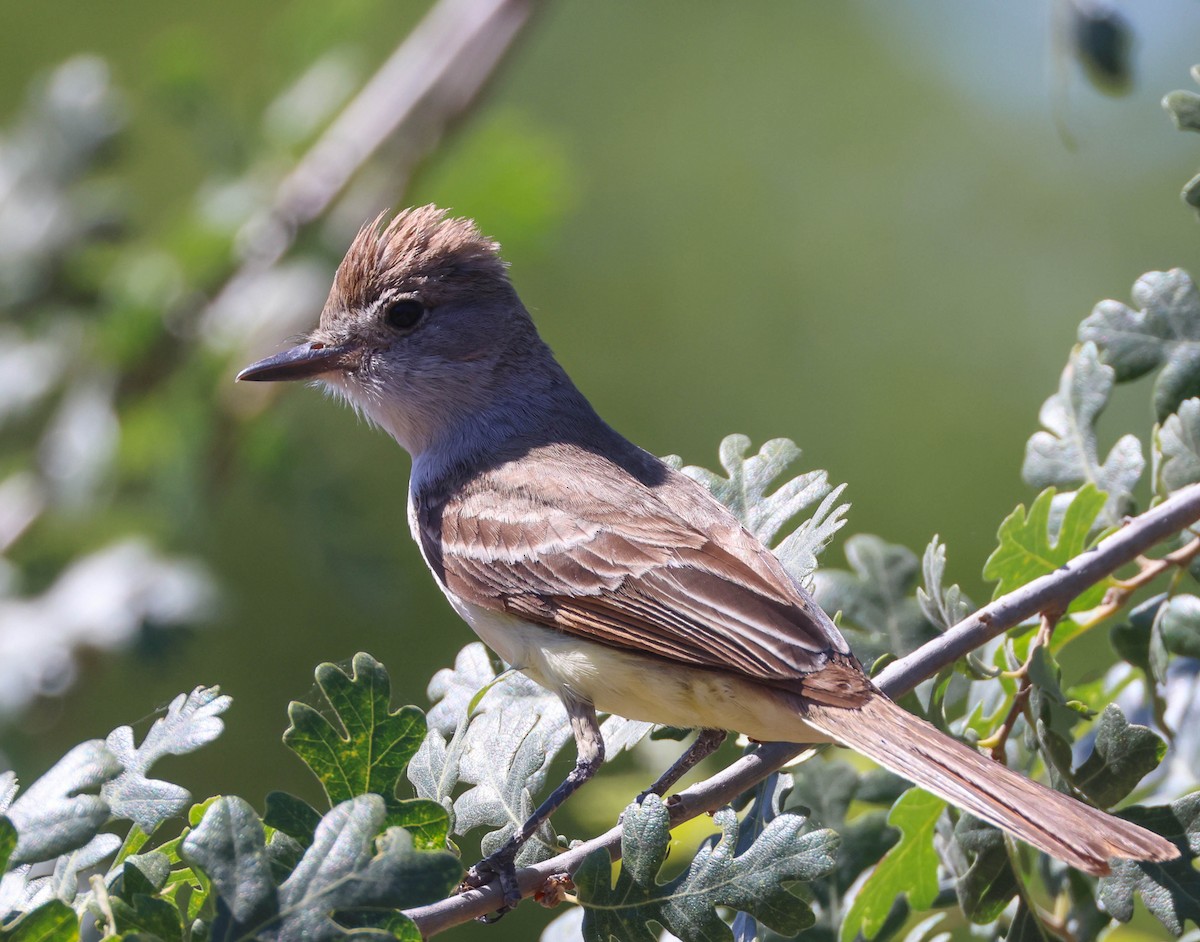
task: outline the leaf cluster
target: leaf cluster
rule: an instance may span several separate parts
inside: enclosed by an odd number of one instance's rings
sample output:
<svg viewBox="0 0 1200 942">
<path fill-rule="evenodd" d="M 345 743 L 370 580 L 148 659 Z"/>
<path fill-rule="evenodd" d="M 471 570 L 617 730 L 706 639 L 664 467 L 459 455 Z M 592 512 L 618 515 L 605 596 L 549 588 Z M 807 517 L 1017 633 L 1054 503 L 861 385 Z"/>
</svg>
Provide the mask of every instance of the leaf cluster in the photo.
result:
<svg viewBox="0 0 1200 942">
<path fill-rule="evenodd" d="M 327 713 L 294 702 L 285 741 L 320 779 L 332 806 L 323 812 L 286 793 L 272 793 L 261 817 L 244 798 L 222 796 L 191 807 L 191 796 L 178 785 L 147 777 L 151 766 L 165 755 L 188 753 L 217 737 L 229 698 L 208 687 L 175 699 L 137 745 L 128 726 L 75 748 L 44 776 L 20 791 L 11 772 L 0 780 L 0 940 L 77 940 L 95 930 L 106 938 L 166 942 L 218 939 L 327 940 L 352 937 L 419 940 L 419 931 L 400 910 L 444 897 L 462 876 L 459 858 L 445 849 L 447 815 L 436 803 L 396 794 L 411 758 L 425 736 L 425 717 L 416 707 L 391 709 L 389 676 L 377 661 L 360 653 L 347 671 L 327 663 L 316 670 Z M 159 839 L 163 824 L 187 811 L 187 825 L 178 836 Z M 125 839 L 103 828 L 125 822 Z"/>
<path fill-rule="evenodd" d="M 149 777 L 150 768 L 165 756 L 187 754 L 215 739 L 224 728 L 220 717 L 231 702 L 217 688 L 200 688 L 174 699 L 137 745 L 130 727 L 115 729 L 105 741 L 93 740 L 75 747 L 41 777 L 22 790 L 12 772 L 0 774 L 0 940 L 66 940 L 79 938 L 81 915 L 100 918 L 111 936 L 147 931 L 167 942 L 184 939 L 184 919 L 198 877 L 178 864 L 177 842 L 167 842 L 154 851 L 142 853 L 150 836 L 166 821 L 181 814 L 191 802 L 189 792 L 177 785 Z M 108 870 L 89 877 L 108 859 Z M 124 840 L 110 829 L 124 827 Z M 154 882 L 153 893 L 144 892 Z"/>
</svg>

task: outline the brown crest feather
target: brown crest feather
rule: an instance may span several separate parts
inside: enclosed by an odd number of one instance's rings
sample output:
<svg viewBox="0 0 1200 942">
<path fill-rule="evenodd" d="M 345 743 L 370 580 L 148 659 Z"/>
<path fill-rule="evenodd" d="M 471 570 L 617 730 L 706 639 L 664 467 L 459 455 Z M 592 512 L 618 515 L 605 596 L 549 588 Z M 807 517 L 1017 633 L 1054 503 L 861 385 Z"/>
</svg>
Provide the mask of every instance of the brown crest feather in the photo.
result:
<svg viewBox="0 0 1200 942">
<path fill-rule="evenodd" d="M 360 229 L 336 272 L 329 314 L 364 307 L 387 292 L 408 290 L 421 293 L 429 303 L 437 303 L 450 294 L 476 297 L 510 290 L 506 263 L 499 257 L 499 243 L 483 235 L 471 219 L 451 217 L 448 211 L 431 204 L 400 211 L 385 225 L 386 213 L 382 213 Z"/>
</svg>

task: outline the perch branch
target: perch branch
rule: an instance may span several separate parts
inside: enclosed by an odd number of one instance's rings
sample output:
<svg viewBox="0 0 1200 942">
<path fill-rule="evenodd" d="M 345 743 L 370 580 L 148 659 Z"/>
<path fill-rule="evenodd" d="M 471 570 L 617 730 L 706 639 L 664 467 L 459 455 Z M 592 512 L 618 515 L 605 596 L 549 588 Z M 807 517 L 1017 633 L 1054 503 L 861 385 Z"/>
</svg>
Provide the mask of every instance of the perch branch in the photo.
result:
<svg viewBox="0 0 1200 942">
<path fill-rule="evenodd" d="M 1200 520 L 1200 483 L 1184 488 L 1150 511 L 1130 520 L 1123 528 L 1059 568 L 990 603 L 921 648 L 889 665 L 875 680 L 888 695 L 898 697 L 980 645 L 1041 612 L 1064 612 L 1070 601 L 1092 585 L 1131 562 L 1162 541 Z M 806 747 L 784 743 L 767 744 L 705 780 L 681 792 L 670 806 L 672 826 L 723 806 L 798 755 Z M 426 938 L 495 910 L 504 902 L 496 884 L 406 911 Z M 517 872 L 523 896 L 533 895 L 550 877 L 574 871 L 590 853 L 602 848 L 619 858 L 621 830 L 618 826 L 551 859 Z"/>
</svg>

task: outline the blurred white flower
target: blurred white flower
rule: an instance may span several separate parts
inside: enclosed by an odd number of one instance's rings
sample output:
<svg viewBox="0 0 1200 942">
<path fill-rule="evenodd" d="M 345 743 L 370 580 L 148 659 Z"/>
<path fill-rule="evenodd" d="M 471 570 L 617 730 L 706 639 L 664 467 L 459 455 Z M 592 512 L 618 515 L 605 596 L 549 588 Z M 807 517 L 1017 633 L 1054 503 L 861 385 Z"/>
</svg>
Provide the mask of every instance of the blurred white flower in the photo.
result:
<svg viewBox="0 0 1200 942">
<path fill-rule="evenodd" d="M 10 417 L 18 417 L 48 394 L 57 384 L 67 363 L 68 355 L 65 345 L 45 338 L 27 339 L 20 330 L 9 327 L 0 330 L 0 427 Z"/>
<path fill-rule="evenodd" d="M 276 266 L 268 270 L 247 275 L 237 290 L 225 292 L 206 312 L 198 333 L 212 349 L 224 353 L 238 351 L 251 356 L 277 351 L 282 338 L 310 328 L 315 324 L 329 287 L 329 273 L 325 266 L 310 262 L 295 261 Z"/>
<path fill-rule="evenodd" d="M 215 589 L 208 575 L 194 562 L 163 558 L 141 540 L 131 540 L 110 545 L 73 563 L 44 594 L 33 598 L 0 597 L 0 716 L 17 712 L 37 696 L 60 693 L 75 679 L 74 654 L 78 648 L 113 648 L 128 643 L 145 623 L 168 628 L 194 622 L 208 616 L 215 602 Z"/>
<path fill-rule="evenodd" d="M 97 150 L 119 130 L 124 119 L 121 97 L 113 90 L 107 65 L 98 57 L 80 56 L 68 61 L 53 71 L 46 82 L 33 93 L 24 117 L 12 132 L 0 139 L 0 300 L 19 300 L 33 293 L 51 273 L 55 256 L 94 224 L 87 211 L 72 198 L 69 188 L 93 163 Z"/>
<path fill-rule="evenodd" d="M 45 505 L 44 489 L 34 474 L 26 471 L 13 474 L 0 483 L 0 553 L 5 552 L 40 514 Z M 4 580 L 0 574 L 0 595 L 6 592 Z M 0 558 L 0 566 L 7 562 Z"/>
<path fill-rule="evenodd" d="M 92 375 L 79 378 L 69 387 L 41 442 L 39 458 L 43 474 L 52 487 L 55 498 L 68 506 L 85 507 L 108 471 L 117 450 L 120 428 L 113 401 L 115 381 L 113 377 Z"/>
</svg>

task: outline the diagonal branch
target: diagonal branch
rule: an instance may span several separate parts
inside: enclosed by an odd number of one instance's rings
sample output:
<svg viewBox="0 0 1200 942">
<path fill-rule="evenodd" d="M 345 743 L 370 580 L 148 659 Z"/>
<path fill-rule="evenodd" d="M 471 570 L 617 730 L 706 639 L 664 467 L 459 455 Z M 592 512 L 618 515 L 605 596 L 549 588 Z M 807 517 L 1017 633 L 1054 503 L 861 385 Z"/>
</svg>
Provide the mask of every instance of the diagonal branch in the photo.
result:
<svg viewBox="0 0 1200 942">
<path fill-rule="evenodd" d="M 899 696 L 976 648 L 1014 626 L 1043 612 L 1064 611 L 1072 599 L 1122 566 L 1134 561 L 1149 549 L 1200 520 L 1200 483 L 1179 490 L 1160 505 L 1128 521 L 1123 528 L 1055 570 L 988 604 L 919 649 L 887 666 L 874 680 L 891 697 Z"/>
</svg>

